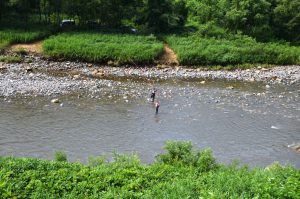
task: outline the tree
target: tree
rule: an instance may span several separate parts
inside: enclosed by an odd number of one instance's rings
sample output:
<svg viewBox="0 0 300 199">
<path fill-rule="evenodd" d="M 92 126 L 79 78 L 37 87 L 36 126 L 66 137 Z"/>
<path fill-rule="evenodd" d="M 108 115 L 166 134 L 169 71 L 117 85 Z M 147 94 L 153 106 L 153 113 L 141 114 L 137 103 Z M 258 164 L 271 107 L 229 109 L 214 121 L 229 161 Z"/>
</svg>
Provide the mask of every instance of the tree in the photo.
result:
<svg viewBox="0 0 300 199">
<path fill-rule="evenodd" d="M 3 17 L 7 13 L 9 0 L 0 0 L 0 23 L 2 21 Z"/>
<path fill-rule="evenodd" d="M 298 0 L 278 0 L 273 12 L 274 13 L 273 22 L 273 27 L 278 37 L 281 38 L 292 41 L 299 41 L 300 39 L 300 1 Z"/>
<path fill-rule="evenodd" d="M 148 0 L 145 6 L 145 10 L 144 10 L 142 23 L 146 24 L 147 28 L 151 31 L 156 32 L 168 32 L 173 30 L 181 26 L 183 26 L 187 16 L 187 11 L 185 8 L 185 2 L 183 1 L 158 0 L 157 0 Z"/>
</svg>

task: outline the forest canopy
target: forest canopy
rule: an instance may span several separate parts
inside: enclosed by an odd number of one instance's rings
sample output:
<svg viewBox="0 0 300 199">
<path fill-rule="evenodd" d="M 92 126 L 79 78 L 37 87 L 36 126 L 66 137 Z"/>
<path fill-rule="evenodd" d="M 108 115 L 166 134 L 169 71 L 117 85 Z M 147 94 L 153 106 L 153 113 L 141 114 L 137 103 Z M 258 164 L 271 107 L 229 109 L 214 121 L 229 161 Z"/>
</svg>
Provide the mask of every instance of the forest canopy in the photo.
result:
<svg viewBox="0 0 300 199">
<path fill-rule="evenodd" d="M 222 37 L 232 34 L 244 34 L 255 38 L 260 41 L 266 41 L 283 40 L 295 42 L 299 41 L 300 37 L 300 0 L 0 0 L 0 19 L 1 27 L 5 27 L 13 25 L 16 27 L 28 27 L 35 23 L 57 25 L 64 19 L 72 19 L 76 21 L 76 25 L 80 27 L 85 26 L 88 22 L 92 22 L 102 27 L 118 28 L 124 26 L 130 26 L 138 29 L 139 31 L 147 33 L 175 33 L 193 30 L 198 32 L 202 36 Z"/>
</svg>

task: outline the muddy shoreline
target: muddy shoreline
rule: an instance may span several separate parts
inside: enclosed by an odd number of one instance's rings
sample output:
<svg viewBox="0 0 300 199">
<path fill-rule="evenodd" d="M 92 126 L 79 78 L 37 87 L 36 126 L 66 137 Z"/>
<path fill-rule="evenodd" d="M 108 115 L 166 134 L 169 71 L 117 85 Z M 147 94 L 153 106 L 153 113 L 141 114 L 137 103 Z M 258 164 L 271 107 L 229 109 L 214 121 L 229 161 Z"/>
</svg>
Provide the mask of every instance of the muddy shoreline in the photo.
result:
<svg viewBox="0 0 300 199">
<path fill-rule="evenodd" d="M 206 79 L 223 79 L 236 81 L 261 82 L 268 85 L 277 84 L 291 85 L 292 84 L 299 84 L 300 80 L 300 65 L 288 66 L 279 66 L 272 68 L 264 68 L 259 66 L 256 68 L 244 70 L 224 71 L 226 70 L 214 71 L 200 69 L 193 69 L 181 66 L 175 67 L 170 67 L 166 66 L 160 67 L 114 67 L 82 62 L 78 62 L 64 61 L 60 62 L 48 60 L 38 56 L 31 56 L 24 56 L 24 61 L 20 63 L 9 64 L 0 62 L 0 96 L 5 97 L 20 95 L 38 95 L 47 96 L 65 94 L 76 91 L 101 92 L 108 86 L 110 87 L 114 84 L 118 84 L 118 82 L 110 80 L 114 78 L 143 78 L 150 81 L 154 79 L 158 80 L 177 79 L 198 79 L 205 84 Z"/>
</svg>

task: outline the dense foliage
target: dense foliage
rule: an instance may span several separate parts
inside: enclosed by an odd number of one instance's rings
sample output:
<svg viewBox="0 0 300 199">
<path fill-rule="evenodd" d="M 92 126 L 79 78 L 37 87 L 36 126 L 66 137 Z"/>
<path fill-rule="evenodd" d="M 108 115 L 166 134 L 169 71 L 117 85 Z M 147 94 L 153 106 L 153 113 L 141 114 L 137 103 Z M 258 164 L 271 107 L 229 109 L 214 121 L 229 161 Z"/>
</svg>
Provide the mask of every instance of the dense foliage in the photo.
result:
<svg viewBox="0 0 300 199">
<path fill-rule="evenodd" d="M 211 25 L 223 30 L 226 33 L 235 33 L 240 32 L 262 41 L 279 40 L 286 40 L 295 42 L 299 42 L 300 36 L 300 0 L 193 0 L 94 0 L 0 0 L 0 24 L 12 24 L 20 26 L 28 27 L 28 23 L 37 22 L 58 25 L 62 19 L 75 19 L 78 25 L 86 25 L 90 22 L 96 23 L 100 26 L 112 27 L 120 27 L 123 25 L 129 25 L 137 28 L 142 32 L 167 32 L 184 30 L 184 25 L 193 26 L 200 29 L 204 26 Z"/>
<path fill-rule="evenodd" d="M 177 53 L 177 57 L 180 63 L 184 65 L 225 65 L 251 63 L 278 64 L 300 64 L 300 47 L 292 47 L 287 44 L 271 43 L 260 43 L 249 37 L 237 37 L 229 39 L 222 39 L 206 38 L 195 36 L 185 37 L 171 36 L 167 37 L 167 41 L 171 47 Z"/>
<path fill-rule="evenodd" d="M 158 155 L 156 163 L 148 165 L 142 165 L 136 156 L 115 155 L 113 161 L 109 163 L 105 162 L 103 158 L 96 158 L 91 161 L 89 165 L 83 165 L 79 163 L 69 163 L 62 161 L 51 161 L 23 158 L 16 158 L 4 157 L 0 158 L 0 197 L 3 198 L 300 198 L 300 171 L 292 167 L 283 167 L 277 164 L 272 165 L 265 169 L 250 169 L 247 167 L 241 167 L 236 164 L 225 166 L 216 163 L 212 155 L 210 150 L 198 151 L 194 151 L 190 142 L 168 142 L 166 147 L 167 153 Z"/>
<path fill-rule="evenodd" d="M 133 64 L 142 63 L 153 63 L 154 60 L 159 57 L 163 50 L 163 44 L 156 40 L 155 36 L 146 36 L 124 35 L 103 34 L 91 33 L 66 33 L 54 36 L 46 40 L 43 45 L 44 53 L 52 57 L 59 58 L 78 59 L 93 62 L 104 62 L 113 61 L 119 64 L 129 63 Z"/>
</svg>

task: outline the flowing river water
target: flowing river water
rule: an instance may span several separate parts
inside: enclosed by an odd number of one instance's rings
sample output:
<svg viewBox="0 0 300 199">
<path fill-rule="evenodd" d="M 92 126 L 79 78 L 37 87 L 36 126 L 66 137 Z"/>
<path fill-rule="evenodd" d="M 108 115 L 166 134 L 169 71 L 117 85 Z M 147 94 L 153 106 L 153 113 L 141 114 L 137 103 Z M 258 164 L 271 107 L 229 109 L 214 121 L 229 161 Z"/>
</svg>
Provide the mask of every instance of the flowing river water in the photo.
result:
<svg viewBox="0 0 300 199">
<path fill-rule="evenodd" d="M 66 152 L 70 161 L 76 161 L 87 162 L 89 156 L 106 155 L 110 158 L 114 152 L 129 154 L 135 152 L 142 161 L 146 163 L 153 162 L 157 154 L 163 152 L 164 141 L 171 140 L 184 140 L 191 141 L 197 147 L 201 149 L 210 147 L 218 161 L 224 163 L 229 163 L 234 160 L 238 160 L 243 164 L 248 164 L 252 166 L 266 166 L 274 162 L 293 165 L 300 169 L 300 154 L 287 146 L 300 143 L 300 89 L 299 85 L 288 86 L 276 85 L 267 86 L 262 83 L 253 83 L 213 80 L 200 83 L 203 80 L 172 80 L 156 81 L 154 85 L 158 90 L 157 97 L 161 105 L 157 116 L 152 103 L 148 100 L 153 84 L 147 80 L 123 79 L 115 79 L 113 86 L 108 83 L 106 92 L 100 93 L 91 93 L 83 92 L 57 96 L 61 102 L 60 104 L 53 104 L 50 97 L 27 97 L 23 96 L 8 98 L 0 98 L 0 155 L 9 156 L 35 157 L 49 159 L 53 159 L 55 151 L 61 150 Z"/>
</svg>

